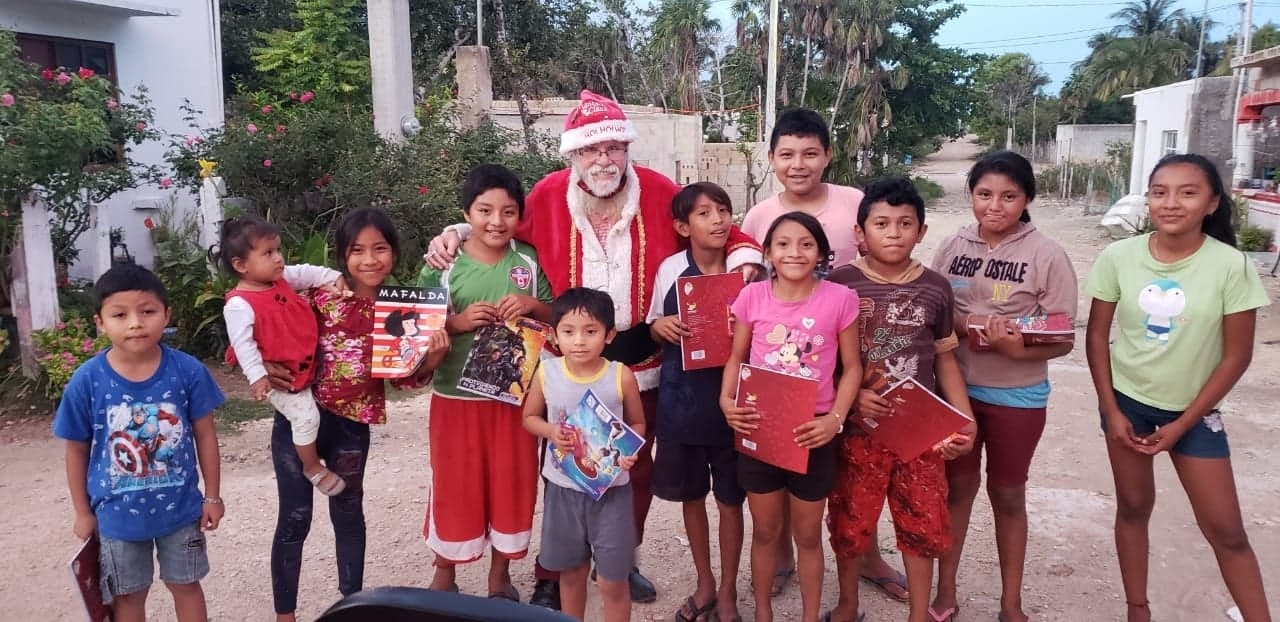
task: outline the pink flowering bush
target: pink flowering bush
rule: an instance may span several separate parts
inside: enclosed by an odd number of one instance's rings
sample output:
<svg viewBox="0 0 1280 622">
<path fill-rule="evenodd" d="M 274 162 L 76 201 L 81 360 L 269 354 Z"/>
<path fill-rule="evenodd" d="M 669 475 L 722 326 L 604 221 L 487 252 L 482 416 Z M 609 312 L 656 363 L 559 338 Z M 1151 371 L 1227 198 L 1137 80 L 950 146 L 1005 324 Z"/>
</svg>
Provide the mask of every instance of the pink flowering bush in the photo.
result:
<svg viewBox="0 0 1280 622">
<path fill-rule="evenodd" d="M 64 68 L 45 71 L 20 59 L 13 32 L 0 29 L 0 105 L 0 206 L 0 210 L 20 215 L 20 200 L 32 193 L 49 205 L 55 261 L 67 266 L 77 259 L 76 240 L 92 226 L 89 209 L 121 191 L 160 178 L 158 169 L 134 161 L 129 147 L 162 137 L 153 128 L 153 111 L 144 89 L 127 101 L 117 101 L 114 85 L 87 68 Z M 0 275 L 8 275 L 6 268 L 19 218 L 0 218 Z M 7 276 L 0 280 L 7 287 Z"/>
<path fill-rule="evenodd" d="M 76 317 L 60 323 L 53 328 L 36 331 L 31 335 L 38 354 L 37 360 L 44 374 L 45 393 L 48 398 L 56 401 L 61 395 L 75 370 L 84 362 L 111 344 L 106 336 L 97 334 L 91 322 L 84 318 Z"/>
</svg>

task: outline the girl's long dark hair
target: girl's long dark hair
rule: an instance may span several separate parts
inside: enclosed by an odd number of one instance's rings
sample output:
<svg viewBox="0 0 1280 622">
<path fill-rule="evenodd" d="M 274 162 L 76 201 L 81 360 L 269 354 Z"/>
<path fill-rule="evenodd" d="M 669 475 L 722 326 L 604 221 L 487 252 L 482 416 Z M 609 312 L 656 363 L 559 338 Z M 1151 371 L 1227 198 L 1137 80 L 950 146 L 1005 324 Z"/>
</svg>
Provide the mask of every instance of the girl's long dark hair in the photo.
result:
<svg viewBox="0 0 1280 622">
<path fill-rule="evenodd" d="M 1226 190 L 1221 176 L 1212 162 L 1202 155 L 1189 153 L 1185 154 L 1170 154 L 1159 160 L 1153 169 L 1148 181 L 1150 183 L 1157 171 L 1166 166 L 1177 164 L 1188 164 L 1198 167 L 1203 172 L 1213 195 L 1218 196 L 1219 206 L 1202 220 L 1201 227 L 1202 232 L 1232 247 L 1237 247 L 1237 241 L 1232 222 L 1233 218 L 1234 204 L 1231 196 Z"/>
</svg>

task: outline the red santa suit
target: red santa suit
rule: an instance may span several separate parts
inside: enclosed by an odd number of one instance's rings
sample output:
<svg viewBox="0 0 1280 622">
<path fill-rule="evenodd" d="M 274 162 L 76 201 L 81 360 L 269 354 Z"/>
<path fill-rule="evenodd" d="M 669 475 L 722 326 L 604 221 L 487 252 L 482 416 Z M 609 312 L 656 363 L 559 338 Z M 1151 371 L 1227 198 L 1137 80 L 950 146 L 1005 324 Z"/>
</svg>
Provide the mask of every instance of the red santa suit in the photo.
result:
<svg viewBox="0 0 1280 622">
<path fill-rule="evenodd" d="M 660 173 L 628 162 L 623 182 L 614 198 L 622 205 L 619 219 L 601 239 L 586 216 L 588 193 L 575 167 L 555 172 L 540 180 L 527 195 L 525 214 L 515 237 L 535 246 L 555 296 L 572 287 L 587 287 L 608 293 L 613 298 L 617 336 L 606 350 L 605 357 L 628 365 L 636 375 L 641 392 L 657 388 L 660 349 L 649 336 L 645 320 L 652 299 L 655 276 L 659 265 L 687 243 L 673 230 L 670 202 L 681 187 Z M 568 156 L 583 148 L 611 141 L 632 143 L 639 135 L 618 103 L 584 89 L 579 104 L 567 115 L 559 153 Z M 727 265 L 730 270 L 746 264 L 763 262 L 757 243 L 734 226 L 727 241 Z"/>
</svg>

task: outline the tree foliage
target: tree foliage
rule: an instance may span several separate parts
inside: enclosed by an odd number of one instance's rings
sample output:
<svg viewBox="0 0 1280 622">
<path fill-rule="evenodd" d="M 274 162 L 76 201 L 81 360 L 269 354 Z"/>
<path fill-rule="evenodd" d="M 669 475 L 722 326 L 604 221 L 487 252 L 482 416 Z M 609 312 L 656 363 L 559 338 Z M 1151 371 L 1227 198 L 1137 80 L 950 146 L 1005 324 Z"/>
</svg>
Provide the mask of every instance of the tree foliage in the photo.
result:
<svg viewBox="0 0 1280 622">
<path fill-rule="evenodd" d="M 296 29 L 279 28 L 259 35 L 261 46 L 253 49 L 253 62 L 262 79 L 263 87 L 278 93 L 298 93 L 309 91 L 326 98 L 349 102 L 366 102 L 370 100 L 370 71 L 365 0 L 295 0 L 296 5 L 292 16 L 297 25 Z"/>
</svg>

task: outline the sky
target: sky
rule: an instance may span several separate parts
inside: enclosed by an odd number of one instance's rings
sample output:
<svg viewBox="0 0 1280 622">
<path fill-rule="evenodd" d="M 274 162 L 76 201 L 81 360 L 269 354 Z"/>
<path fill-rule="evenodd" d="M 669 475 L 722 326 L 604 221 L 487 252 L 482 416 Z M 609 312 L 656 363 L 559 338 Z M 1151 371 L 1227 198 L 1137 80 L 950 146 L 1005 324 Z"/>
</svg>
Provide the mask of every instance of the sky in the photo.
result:
<svg viewBox="0 0 1280 622">
<path fill-rule="evenodd" d="M 937 40 L 942 45 L 995 55 L 1010 52 L 1028 53 L 1053 80 L 1044 91 L 1056 95 L 1071 70 L 1072 64 L 1083 59 L 1089 52 L 1087 41 L 1095 34 L 1109 30 L 1119 22 L 1108 17 L 1127 2 L 1107 0 L 973 0 L 959 2 L 966 6 L 966 11 L 942 27 Z M 1209 32 L 1207 39 L 1222 39 L 1238 30 L 1241 22 L 1241 2 L 1230 0 L 1208 0 L 1208 16 L 1219 24 Z M 1280 0 L 1255 0 L 1253 18 L 1255 27 L 1270 21 L 1280 24 Z M 733 31 L 728 1 L 712 0 L 712 16 L 718 19 L 726 31 Z M 1178 0 L 1175 5 L 1193 15 L 1200 15 L 1205 9 L 1205 0 Z"/>
</svg>

